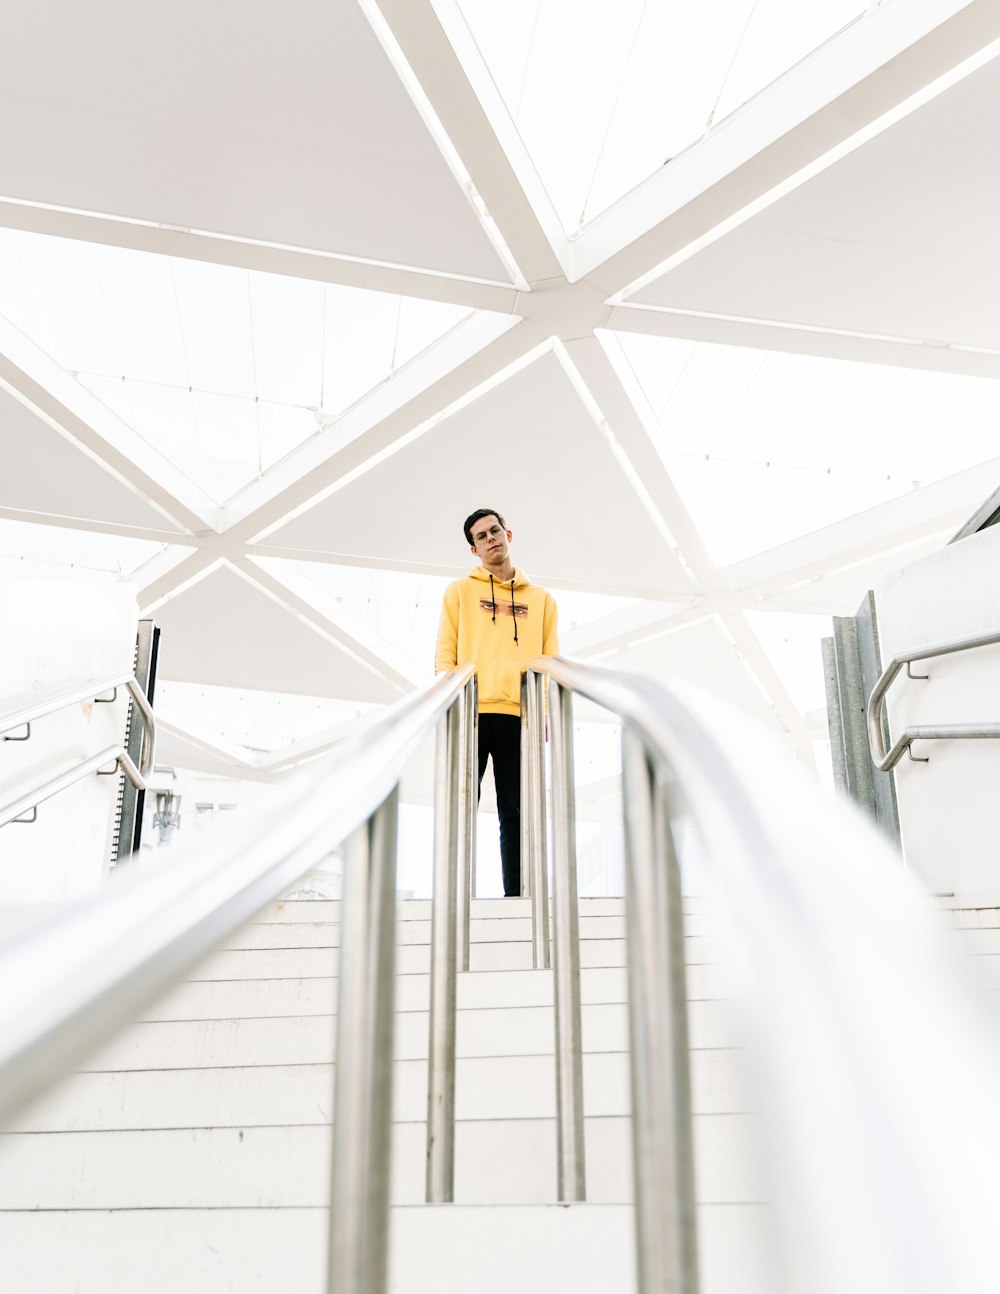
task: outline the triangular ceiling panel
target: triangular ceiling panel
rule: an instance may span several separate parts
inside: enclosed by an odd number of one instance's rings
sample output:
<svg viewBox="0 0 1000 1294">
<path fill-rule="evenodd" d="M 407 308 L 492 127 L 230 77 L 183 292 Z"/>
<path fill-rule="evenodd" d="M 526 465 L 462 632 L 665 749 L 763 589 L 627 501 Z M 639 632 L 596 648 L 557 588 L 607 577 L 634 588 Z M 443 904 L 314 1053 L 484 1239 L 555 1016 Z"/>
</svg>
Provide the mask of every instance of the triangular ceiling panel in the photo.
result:
<svg viewBox="0 0 1000 1294">
<path fill-rule="evenodd" d="M 177 526 L 2 387 L 0 391 L 0 453 L 4 467 L 0 474 L 0 506 L 63 517 L 180 532 Z"/>
<path fill-rule="evenodd" d="M 224 566 L 175 596 L 150 613 L 162 631 L 159 666 L 163 679 L 374 702 L 393 701 L 399 693 L 384 679 L 233 570 Z"/>
<path fill-rule="evenodd" d="M 212 498 L 222 503 L 322 429 L 324 422 L 348 408 L 474 313 L 466 308 L 292 277 L 43 235 L 0 230 L 0 312 Z"/>
<path fill-rule="evenodd" d="M 247 5 L 239 0 L 177 0 L 168 10 L 97 0 L 88 6 L 60 6 L 57 23 L 45 6 L 18 4 L 5 11 L 2 74 L 5 115 L 32 128 L 5 131 L 0 142 L 1 195 L 28 201 L 495 280 L 508 277 L 471 204 L 456 180 L 356 0 L 287 0 L 283 5 Z"/>
<path fill-rule="evenodd" d="M 691 592 L 689 581 L 621 470 L 609 444 L 554 355 L 550 353 L 516 373 L 307 512 L 266 537 L 267 546 L 359 556 L 462 570 L 471 560 L 462 532 L 463 519 L 478 507 L 499 507 L 514 533 L 513 560 L 535 579 L 611 593 L 659 596 Z"/>
<path fill-rule="evenodd" d="M 1000 152 L 1000 58 L 982 68 L 631 296 L 634 303 L 915 340 L 1000 351 L 1000 319 L 994 305 L 1000 292 L 1000 262 L 996 254 L 996 224 L 1000 201 L 1000 170 L 984 161 Z M 803 333 L 803 350 L 809 350 L 809 334 Z"/>
</svg>

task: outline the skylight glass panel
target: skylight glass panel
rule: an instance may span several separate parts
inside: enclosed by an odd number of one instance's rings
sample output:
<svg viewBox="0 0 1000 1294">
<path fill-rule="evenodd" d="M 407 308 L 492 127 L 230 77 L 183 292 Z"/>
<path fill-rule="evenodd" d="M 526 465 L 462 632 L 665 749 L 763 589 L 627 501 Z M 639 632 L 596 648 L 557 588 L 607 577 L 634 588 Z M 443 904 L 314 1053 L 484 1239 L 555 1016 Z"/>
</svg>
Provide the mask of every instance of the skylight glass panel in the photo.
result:
<svg viewBox="0 0 1000 1294">
<path fill-rule="evenodd" d="M 806 7 L 791 0 L 719 0 L 703 5 L 676 5 L 639 0 L 619 0 L 618 4 L 581 6 L 573 0 L 515 0 L 500 6 L 485 0 L 458 0 L 463 15 L 567 232 L 575 231 L 708 132 L 713 126 L 866 11 L 860 0 L 826 0 Z"/>
<path fill-rule="evenodd" d="M 96 532 L 0 519 L 0 577 L 9 579 L 32 578 L 71 579 L 77 577 L 86 579 L 103 578 L 115 581 L 127 580 L 150 561 L 169 551 L 180 561 L 189 554 L 190 549 L 158 542 Z"/>
<path fill-rule="evenodd" d="M 1000 384 L 989 379 L 708 344 L 617 334 L 621 350 L 649 401 L 649 420 L 656 445 L 687 507 L 717 562 L 729 563 L 829 525 L 971 467 L 1000 457 Z"/>
<path fill-rule="evenodd" d="M 326 425 L 475 312 L 464 307 L 424 301 L 42 235 L 0 230 L 0 312 L 216 501 L 225 502 Z"/>
<path fill-rule="evenodd" d="M 826 709 L 826 699 L 821 640 L 832 633 L 832 622 L 830 616 L 781 612 L 747 611 L 744 616 L 778 674 L 793 703 L 802 716 Z"/>
</svg>

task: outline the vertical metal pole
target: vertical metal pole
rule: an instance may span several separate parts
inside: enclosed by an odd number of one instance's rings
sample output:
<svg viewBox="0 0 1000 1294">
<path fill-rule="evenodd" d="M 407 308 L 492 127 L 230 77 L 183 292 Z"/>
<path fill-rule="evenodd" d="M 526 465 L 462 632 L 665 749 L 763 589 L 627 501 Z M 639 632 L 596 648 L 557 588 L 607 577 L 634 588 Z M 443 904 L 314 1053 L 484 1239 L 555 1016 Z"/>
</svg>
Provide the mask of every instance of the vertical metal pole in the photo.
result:
<svg viewBox="0 0 1000 1294">
<path fill-rule="evenodd" d="M 432 904 L 427 1131 L 426 1199 L 428 1203 L 451 1202 L 454 1194 L 454 1129 L 457 942 L 458 808 L 461 783 L 461 699 L 451 706 L 439 726 L 437 744 L 435 806 L 434 888 Z"/>
<path fill-rule="evenodd" d="M 474 680 L 469 680 L 458 703 L 461 712 L 458 757 L 461 766 L 458 819 L 457 931 L 458 947 L 458 970 L 468 972 L 470 965 L 470 933 L 472 860 L 476 809 L 476 725 Z"/>
<path fill-rule="evenodd" d="M 469 913 L 471 918 L 471 901 L 477 895 L 477 844 L 478 822 L 478 681 L 475 675 L 470 681 L 470 708 L 472 719 L 470 734 L 471 751 L 470 756 L 470 764 L 472 783 L 470 802 L 472 806 L 470 840 L 470 871 L 469 890 L 470 898 Z"/>
<path fill-rule="evenodd" d="M 529 756 L 532 738 L 531 706 L 534 674 L 530 669 L 521 674 L 520 704 L 520 816 L 521 896 L 532 897 L 532 864 L 533 857 L 532 824 L 532 798 L 534 790 L 532 778 L 532 768 Z M 534 919 L 535 905 L 533 901 L 532 914 Z"/>
<path fill-rule="evenodd" d="M 395 963 L 395 888 L 397 836 L 397 794 L 394 790 L 372 818 L 350 837 L 345 858 L 340 957 L 331 1198 L 327 1290 L 339 1294 L 386 1294 L 387 1268 L 392 1100 Z"/>
<path fill-rule="evenodd" d="M 586 1199 L 583 1100 L 578 907 L 575 838 L 575 798 L 571 699 L 569 693 L 552 681 L 549 688 L 552 764 L 554 927 L 554 976 L 556 1049 L 558 1199 L 564 1203 Z"/>
<path fill-rule="evenodd" d="M 550 937 L 546 837 L 545 770 L 545 676 L 531 672 L 528 699 L 530 723 L 528 746 L 522 745 L 522 767 L 528 766 L 531 795 L 529 803 L 531 852 L 529 858 L 532 877 L 532 921 L 533 965 L 535 969 L 548 969 L 550 965 Z"/>
<path fill-rule="evenodd" d="M 695 1194 L 681 886 L 664 791 L 658 787 L 646 752 L 639 738 L 627 729 L 623 733 L 623 789 L 626 847 L 626 909 L 636 1244 L 639 1294 L 697 1294 L 698 1282 Z"/>
</svg>

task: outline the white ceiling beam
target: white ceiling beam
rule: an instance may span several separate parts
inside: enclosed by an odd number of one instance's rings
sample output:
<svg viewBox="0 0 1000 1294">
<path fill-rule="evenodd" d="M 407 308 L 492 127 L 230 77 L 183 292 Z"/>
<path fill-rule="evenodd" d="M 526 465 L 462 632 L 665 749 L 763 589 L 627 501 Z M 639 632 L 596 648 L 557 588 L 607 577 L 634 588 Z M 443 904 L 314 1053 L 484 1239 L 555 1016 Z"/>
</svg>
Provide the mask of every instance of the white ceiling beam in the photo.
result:
<svg viewBox="0 0 1000 1294">
<path fill-rule="evenodd" d="M 779 724 L 788 734 L 795 750 L 807 767 L 814 767 L 811 732 L 803 716 L 789 694 L 778 672 L 742 614 L 734 613 L 720 617 L 735 646 L 738 655 L 770 706 Z"/>
<path fill-rule="evenodd" d="M 311 249 L 281 246 L 95 213 L 71 211 L 0 198 L 0 227 L 15 229 L 209 263 L 276 274 L 352 288 L 382 292 L 510 314 L 515 308 L 518 291 L 513 285 L 471 279 L 415 267 L 364 260 Z"/>
<path fill-rule="evenodd" d="M 334 423 L 327 435 L 316 437 L 272 469 L 253 490 L 243 491 L 223 510 L 224 524 L 220 533 L 199 535 L 197 551 L 185 562 L 141 588 L 141 601 L 149 609 L 199 578 L 221 561 L 237 562 L 247 555 L 299 557 L 299 552 L 257 542 L 257 536 L 279 527 L 364 471 L 462 401 L 540 348 L 535 333 L 516 325 L 501 333 L 493 342 L 478 350 L 470 344 L 468 357 L 406 401 L 401 394 L 409 388 L 402 384 L 389 393 L 389 382 Z M 467 339 L 473 335 L 456 328 L 451 342 L 461 333 Z M 440 354 L 435 362 L 448 369 Z"/>
<path fill-rule="evenodd" d="M 851 27 L 794 68 L 623 199 L 589 223 L 570 247 L 570 280 L 588 276 L 611 296 L 652 275 L 671 257 L 747 214 L 822 159 L 830 158 L 862 132 L 1000 37 L 1000 7 L 992 0 L 925 0 L 921 3 L 889 4 L 870 11 Z"/>
<path fill-rule="evenodd" d="M 640 494 L 640 498 L 659 520 L 664 539 L 690 576 L 692 592 L 717 591 L 728 586 L 711 557 L 658 452 L 653 438 L 656 418 L 613 337 L 602 341 L 592 334 L 565 342 L 565 353 L 596 404 L 613 438 L 612 448 L 627 477 Z"/>
<path fill-rule="evenodd" d="M 303 443 L 226 503 L 223 514 L 224 527 L 248 536 L 264 528 L 263 517 L 283 519 L 289 498 L 314 496 L 338 477 L 338 470 L 328 471 L 335 464 L 341 464 L 360 446 L 367 446 L 373 433 L 391 424 L 395 430 L 390 441 L 464 396 L 491 377 L 528 353 L 538 340 L 524 332 L 509 317 L 478 314 L 462 320 L 430 348 L 373 389 L 343 413 L 330 420 L 323 431 Z M 416 412 L 430 407 L 430 416 Z"/>
<path fill-rule="evenodd" d="M 0 314 L 0 381 L 20 400 L 164 516 L 187 533 L 200 533 L 220 527 L 221 507 L 41 349 L 7 319 Z"/>
<path fill-rule="evenodd" d="M 249 558 L 234 564 L 248 579 L 294 614 L 318 628 L 396 687 L 403 691 L 428 684 L 434 675 L 432 669 L 420 669 L 355 616 L 341 607 L 321 589 L 302 576 L 287 569 L 277 572 L 269 565 Z"/>
<path fill-rule="evenodd" d="M 189 543 L 189 537 L 175 530 L 159 529 L 115 522 L 40 512 L 10 507 L 0 506 L 0 519 L 27 524 L 40 525 L 103 534 L 116 537 L 179 545 Z"/>
<path fill-rule="evenodd" d="M 982 377 L 1000 378 L 1000 355 L 929 341 L 925 342 L 832 331 L 828 329 L 696 312 L 625 304 L 613 308 L 608 315 L 607 328 L 620 332 L 828 358 Z"/>
<path fill-rule="evenodd" d="M 518 324 L 396 407 L 368 403 L 338 420 L 324 446 L 317 446 L 316 461 L 295 455 L 296 476 L 262 504 L 227 507 L 226 516 L 234 519 L 233 530 L 248 541 L 261 542 L 275 529 L 349 483 L 511 374 L 516 368 L 542 351 L 536 335 Z"/>
<path fill-rule="evenodd" d="M 457 5 L 446 0 L 378 0 L 378 8 L 409 68 L 416 77 L 450 143 L 456 151 L 476 193 L 480 197 L 524 279 L 529 283 L 564 276 L 559 253 L 564 253 L 565 236 Z M 375 1 L 361 0 L 362 8 L 371 14 Z M 378 35 L 380 24 L 372 23 Z"/>
<path fill-rule="evenodd" d="M 977 505 L 976 501 L 987 497 L 1000 481 L 1000 457 L 886 502 L 724 568 L 732 588 L 764 597 L 842 568 L 961 525 Z"/>
</svg>

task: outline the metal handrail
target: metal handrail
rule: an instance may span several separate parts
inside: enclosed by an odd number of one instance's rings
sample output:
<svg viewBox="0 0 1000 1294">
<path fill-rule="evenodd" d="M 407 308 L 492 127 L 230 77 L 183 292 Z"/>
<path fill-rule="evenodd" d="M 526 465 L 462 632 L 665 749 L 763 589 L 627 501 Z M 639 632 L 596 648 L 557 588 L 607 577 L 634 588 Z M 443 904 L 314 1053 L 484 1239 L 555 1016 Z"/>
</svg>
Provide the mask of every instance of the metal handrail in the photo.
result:
<svg viewBox="0 0 1000 1294">
<path fill-rule="evenodd" d="M 681 903 L 673 824 L 693 825 L 721 883 L 756 1042 L 757 1087 L 783 1172 L 782 1207 L 798 1259 L 805 1232 L 809 1264 L 824 1289 L 870 1294 L 933 1294 L 945 1272 L 951 1288 L 984 1293 L 1000 1285 L 1000 1183 L 993 1169 L 1000 1156 L 1000 1116 L 994 1096 L 1000 1080 L 1000 1042 L 990 1008 L 973 994 L 920 896 L 874 829 L 844 806 L 831 802 L 796 767 L 773 734 L 711 697 L 596 665 L 542 657 L 530 665 L 549 676 L 550 692 L 568 689 L 621 717 L 623 724 L 623 798 L 626 833 L 626 898 L 637 1275 L 640 1294 L 694 1294 L 698 1287 Z M 557 1067 L 569 1068 L 571 1040 L 559 1033 Z M 568 788 L 553 785 L 553 814 Z"/>
<path fill-rule="evenodd" d="M 910 678 L 926 679 L 929 675 L 913 675 L 909 669 L 911 663 L 1000 643 L 1000 630 L 991 630 L 985 633 L 964 636 L 936 643 L 895 655 L 883 671 L 870 694 L 867 707 L 867 725 L 871 758 L 876 768 L 883 772 L 893 769 L 905 753 L 916 762 L 928 762 L 912 756 L 910 748 L 915 740 L 967 739 L 972 738 L 1000 738 L 1000 723 L 918 725 L 907 728 L 886 752 L 883 736 L 883 715 L 888 690 L 905 665 Z"/>
<path fill-rule="evenodd" d="M 108 692 L 116 693 L 119 686 L 127 688 L 143 724 L 143 737 L 138 767 L 122 745 L 111 747 L 95 756 L 86 758 L 32 790 L 0 805 L 0 828 L 113 760 L 136 789 L 144 790 L 155 760 L 156 732 L 155 715 L 143 690 L 133 673 L 119 673 L 87 683 L 11 712 L 0 718 L 0 737 L 19 728 L 26 728 L 29 736 L 33 724 L 75 705 L 95 700 Z"/>
<path fill-rule="evenodd" d="M 472 668 L 466 665 L 386 709 L 381 721 L 322 760 L 297 771 L 220 829 L 206 831 L 164 867 L 133 874 L 105 892 L 14 937 L 0 952 L 0 1122 L 28 1101 L 157 998 L 268 903 L 286 893 L 343 838 L 348 840 L 342 908 L 343 937 L 339 986 L 334 1176 L 331 1215 L 331 1247 L 337 1251 L 337 1293 L 360 1294 L 379 1288 L 371 1265 L 383 1261 L 388 1208 L 388 1139 L 391 1111 L 395 873 L 395 791 L 404 769 L 420 742 L 457 709 L 469 714 Z M 434 1010 L 432 988 L 431 1049 L 442 1032 L 454 1038 L 454 1023 Z M 434 946 L 450 943 L 452 965 L 457 940 L 454 922 L 438 922 Z M 463 874 L 460 840 L 448 843 L 455 873 Z M 443 1060 L 454 1072 L 454 1055 Z"/>
<path fill-rule="evenodd" d="M 28 792 L 24 793 L 0 806 L 0 827 L 5 826 L 72 785 L 114 761 L 137 789 L 145 789 L 145 783 L 134 763 L 122 745 L 118 743 L 82 761 Z"/>
<path fill-rule="evenodd" d="M 545 656 L 529 663 L 541 683 L 547 679 L 552 752 L 553 918 L 558 1187 L 560 1201 L 583 1201 L 586 1195 L 578 898 L 576 873 L 572 698 L 573 692 L 622 716 L 629 728 L 623 735 L 623 779 L 627 865 L 626 916 L 632 1103 L 633 1166 L 638 1287 L 640 1294 L 698 1294 L 699 1282 L 697 1254 L 693 1140 L 680 879 L 662 787 L 662 765 L 673 745 L 657 721 L 659 698 L 651 698 L 637 680 L 606 668 Z M 541 705 L 531 712 L 531 720 L 540 723 Z M 538 788 L 531 803 L 544 798 L 544 789 Z M 529 671 L 528 695 L 535 690 Z"/>
</svg>

